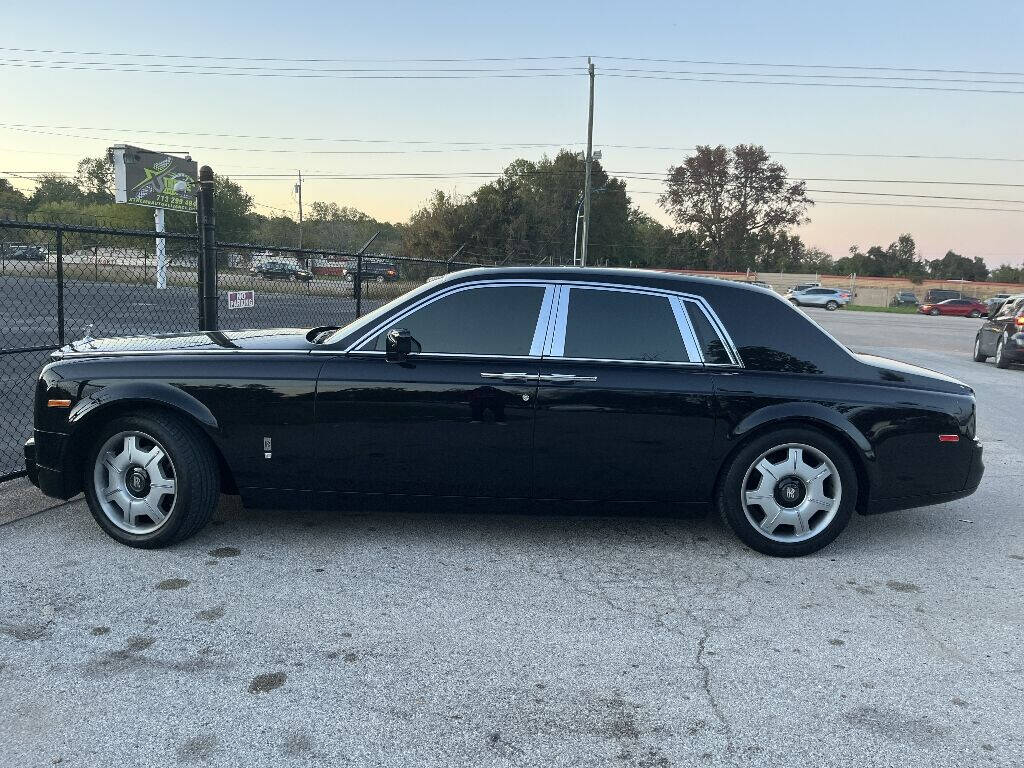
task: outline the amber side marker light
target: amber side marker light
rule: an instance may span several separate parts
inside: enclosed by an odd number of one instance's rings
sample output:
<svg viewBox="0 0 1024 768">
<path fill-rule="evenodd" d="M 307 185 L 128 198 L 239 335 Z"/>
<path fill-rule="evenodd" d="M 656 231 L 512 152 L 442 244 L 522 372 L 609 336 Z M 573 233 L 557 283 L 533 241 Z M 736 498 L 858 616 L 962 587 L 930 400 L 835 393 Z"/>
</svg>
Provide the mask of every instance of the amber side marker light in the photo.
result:
<svg viewBox="0 0 1024 768">
<path fill-rule="evenodd" d="M 953 434 L 944 434 L 939 436 L 939 442 L 959 442 L 959 435 Z"/>
<path fill-rule="evenodd" d="M 48 407 L 55 408 L 67 408 L 71 406 L 71 399 L 49 399 L 47 403 Z"/>
</svg>

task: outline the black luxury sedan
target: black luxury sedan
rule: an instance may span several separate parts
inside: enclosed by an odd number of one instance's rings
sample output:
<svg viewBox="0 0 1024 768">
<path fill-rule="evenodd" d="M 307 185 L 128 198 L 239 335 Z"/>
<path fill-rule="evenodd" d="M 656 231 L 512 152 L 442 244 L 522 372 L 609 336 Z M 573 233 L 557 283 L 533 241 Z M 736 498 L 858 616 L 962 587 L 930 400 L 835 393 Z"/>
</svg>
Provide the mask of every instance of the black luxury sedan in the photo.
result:
<svg viewBox="0 0 1024 768">
<path fill-rule="evenodd" d="M 839 535 L 855 511 L 866 514 L 949 501 L 972 494 L 983 475 L 982 448 L 975 435 L 975 393 L 953 378 L 891 360 L 853 353 L 772 291 L 739 283 L 637 270 L 550 268 L 497 268 L 462 271 L 420 287 L 343 327 L 225 332 L 80 341 L 58 350 L 38 378 L 33 438 L 24 446 L 29 477 L 47 494 L 63 499 L 84 491 L 95 519 L 110 536 L 133 547 L 159 547 L 192 535 L 209 520 L 221 491 L 240 494 L 245 505 L 271 508 L 363 506 L 369 501 L 425 508 L 444 498 L 493 506 L 509 499 L 517 510 L 549 503 L 653 504 L 660 511 L 715 508 L 746 544 L 767 554 L 800 555 L 816 551 Z"/>
<path fill-rule="evenodd" d="M 252 267 L 251 270 L 255 275 L 263 279 L 269 280 L 280 279 L 284 280 L 309 282 L 313 276 L 309 270 L 302 269 L 291 263 L 276 261 L 268 261 L 257 267 Z"/>
<path fill-rule="evenodd" d="M 974 350 L 974 361 L 984 362 L 991 356 L 998 368 L 1007 368 L 1014 363 L 1024 363 L 1024 294 L 1007 296 L 1000 304 L 994 306 L 990 312 L 988 320 L 983 324 L 976 335 Z"/>
</svg>

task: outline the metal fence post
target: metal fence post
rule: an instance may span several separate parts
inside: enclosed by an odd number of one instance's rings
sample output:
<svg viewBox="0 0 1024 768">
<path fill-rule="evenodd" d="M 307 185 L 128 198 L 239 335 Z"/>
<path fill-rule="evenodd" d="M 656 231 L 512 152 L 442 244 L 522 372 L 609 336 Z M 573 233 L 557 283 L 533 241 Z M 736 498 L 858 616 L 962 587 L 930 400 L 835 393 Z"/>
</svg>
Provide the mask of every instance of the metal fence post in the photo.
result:
<svg viewBox="0 0 1024 768">
<path fill-rule="evenodd" d="M 58 343 L 62 348 L 65 344 L 65 322 L 64 279 L 63 256 L 63 230 L 57 228 L 55 237 L 56 255 L 57 285 L 57 307 Z"/>
<path fill-rule="evenodd" d="M 354 295 L 356 303 L 356 317 L 361 317 L 362 289 L 362 255 L 361 253 L 356 256 L 357 264 L 356 274 L 353 286 Z"/>
<path fill-rule="evenodd" d="M 199 266 L 200 318 L 200 329 L 209 331 L 218 329 L 218 306 L 215 219 L 213 196 L 213 170 L 205 165 L 200 169 L 199 216 L 199 225 L 201 241 L 201 249 Z"/>
</svg>

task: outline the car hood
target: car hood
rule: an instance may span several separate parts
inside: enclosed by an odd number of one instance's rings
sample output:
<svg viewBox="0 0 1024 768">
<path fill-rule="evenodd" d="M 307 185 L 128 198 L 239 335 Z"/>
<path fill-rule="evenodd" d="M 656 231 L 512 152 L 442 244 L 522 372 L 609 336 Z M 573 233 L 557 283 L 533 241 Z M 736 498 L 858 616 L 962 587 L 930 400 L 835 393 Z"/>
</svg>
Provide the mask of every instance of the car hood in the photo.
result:
<svg viewBox="0 0 1024 768">
<path fill-rule="evenodd" d="M 143 354 L 185 354 L 219 352 L 305 352 L 316 346 L 306 338 L 310 329 L 285 328 L 287 329 L 222 331 L 180 334 L 166 334 L 93 339 L 88 338 L 72 342 L 54 354 L 55 358 L 89 356 L 109 356 Z"/>
<path fill-rule="evenodd" d="M 891 359 L 868 354 L 854 353 L 855 357 L 862 363 L 876 370 L 880 379 L 885 382 L 961 394 L 973 394 L 973 389 L 958 379 L 929 369 Z"/>
</svg>

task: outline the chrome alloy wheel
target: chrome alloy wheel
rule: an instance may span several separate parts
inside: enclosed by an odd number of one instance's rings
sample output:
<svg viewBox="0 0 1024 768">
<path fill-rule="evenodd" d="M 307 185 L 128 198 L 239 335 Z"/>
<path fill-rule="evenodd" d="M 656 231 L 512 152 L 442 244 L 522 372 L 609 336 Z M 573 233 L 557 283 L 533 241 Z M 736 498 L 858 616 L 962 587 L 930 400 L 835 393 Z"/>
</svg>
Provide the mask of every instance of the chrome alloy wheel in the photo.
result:
<svg viewBox="0 0 1024 768">
<path fill-rule="evenodd" d="M 838 512 L 843 497 L 839 471 L 823 452 L 806 444 L 788 443 L 768 449 L 754 460 L 745 474 L 740 493 L 742 509 L 749 522 L 763 536 L 774 541 L 789 543 L 801 542 L 812 538 L 826 529 Z"/>
<path fill-rule="evenodd" d="M 176 496 L 176 474 L 174 466 L 166 450 L 152 436 L 136 431 L 124 431 L 111 436 L 97 453 L 93 473 L 96 498 L 106 517 L 117 527 L 129 533 L 139 535 L 152 533 L 164 525 L 174 507 Z"/>
</svg>

